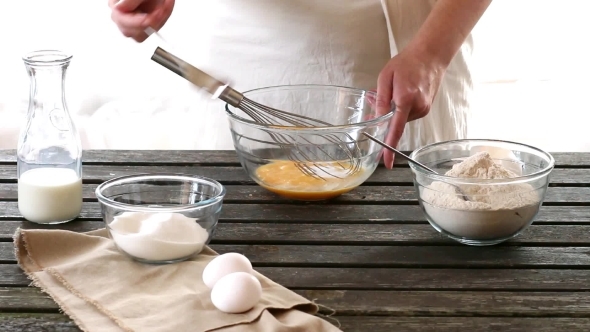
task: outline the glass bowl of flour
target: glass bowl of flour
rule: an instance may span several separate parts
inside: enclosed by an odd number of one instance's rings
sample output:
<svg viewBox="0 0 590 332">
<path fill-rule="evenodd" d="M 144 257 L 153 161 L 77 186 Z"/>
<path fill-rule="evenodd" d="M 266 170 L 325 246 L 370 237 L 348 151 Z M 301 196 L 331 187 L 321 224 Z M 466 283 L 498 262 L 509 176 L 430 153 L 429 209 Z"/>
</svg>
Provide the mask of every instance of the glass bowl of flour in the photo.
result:
<svg viewBox="0 0 590 332">
<path fill-rule="evenodd" d="M 520 143 L 496 140 L 473 139 L 440 142 L 426 146 L 412 152 L 411 157 L 436 171 L 438 175 L 429 172 L 417 166 L 410 164 L 414 177 L 414 184 L 419 197 L 419 202 L 430 224 L 438 231 L 463 244 L 481 246 L 498 244 L 518 235 L 531 224 L 537 215 L 544 199 L 549 182 L 549 176 L 554 167 L 554 158 L 548 153 L 540 149 Z"/>
<path fill-rule="evenodd" d="M 172 174 L 140 174 L 111 179 L 98 186 L 95 193 L 100 204 L 103 218 L 110 236 L 119 250 L 133 259 L 145 263 L 162 264 L 183 261 L 201 252 L 211 239 L 216 228 L 226 190 L 218 181 L 199 176 Z"/>
</svg>

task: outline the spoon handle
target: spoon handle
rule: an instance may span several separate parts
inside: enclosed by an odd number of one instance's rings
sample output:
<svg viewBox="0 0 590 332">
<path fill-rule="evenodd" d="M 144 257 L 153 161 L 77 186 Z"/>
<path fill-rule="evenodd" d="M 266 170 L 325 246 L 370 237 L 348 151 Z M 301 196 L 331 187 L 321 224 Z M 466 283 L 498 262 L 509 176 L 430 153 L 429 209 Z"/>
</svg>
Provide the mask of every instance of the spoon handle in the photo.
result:
<svg viewBox="0 0 590 332">
<path fill-rule="evenodd" d="M 438 173 L 430 168 L 419 162 L 413 159 L 396 149 L 390 146 L 384 142 L 367 133 L 362 133 L 370 139 L 376 142 L 385 148 L 403 157 L 410 162 L 422 168 L 435 174 L 439 174 Z"/>
</svg>

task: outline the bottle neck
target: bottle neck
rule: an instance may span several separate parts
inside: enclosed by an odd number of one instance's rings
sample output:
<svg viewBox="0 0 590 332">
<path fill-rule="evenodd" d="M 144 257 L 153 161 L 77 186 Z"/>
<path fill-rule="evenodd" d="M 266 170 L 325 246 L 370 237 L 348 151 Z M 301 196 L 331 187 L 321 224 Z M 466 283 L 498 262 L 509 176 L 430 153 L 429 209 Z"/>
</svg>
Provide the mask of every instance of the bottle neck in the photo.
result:
<svg viewBox="0 0 590 332">
<path fill-rule="evenodd" d="M 80 166 L 81 149 L 80 138 L 66 107 L 65 96 L 65 72 L 72 57 L 60 51 L 48 50 L 30 52 L 23 59 L 30 81 L 30 96 L 27 120 L 21 130 L 17 150 L 19 165 L 77 165 L 73 167 L 79 170 Z"/>
<path fill-rule="evenodd" d="M 30 79 L 30 105 L 33 109 L 28 110 L 33 112 L 42 110 L 46 111 L 50 111 L 54 109 L 60 109 L 67 112 L 67 108 L 65 104 L 65 76 L 68 63 L 51 66 L 42 66 L 28 65 L 27 69 Z"/>
</svg>

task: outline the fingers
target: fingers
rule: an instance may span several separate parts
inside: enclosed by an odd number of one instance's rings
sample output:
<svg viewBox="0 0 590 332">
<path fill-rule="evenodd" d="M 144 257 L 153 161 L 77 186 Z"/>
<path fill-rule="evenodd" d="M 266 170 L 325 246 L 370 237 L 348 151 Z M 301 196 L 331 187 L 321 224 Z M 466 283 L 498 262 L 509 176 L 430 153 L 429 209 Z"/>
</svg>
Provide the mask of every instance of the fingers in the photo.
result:
<svg viewBox="0 0 590 332">
<path fill-rule="evenodd" d="M 157 8 L 148 16 L 147 21 L 148 26 L 152 27 L 153 29 L 157 30 L 161 29 L 170 17 L 174 8 L 175 0 L 164 0 L 158 8 Z"/>
<path fill-rule="evenodd" d="M 114 6 L 110 7 L 116 9 L 122 12 L 132 12 L 138 9 L 139 6 L 143 4 L 146 0 L 110 0 L 110 2 L 114 2 Z"/>
<path fill-rule="evenodd" d="M 393 90 L 393 71 L 383 70 L 378 78 L 377 93 L 375 103 L 377 114 L 379 116 L 386 114 L 391 111 L 391 106 Z"/>
<path fill-rule="evenodd" d="M 145 29 L 148 26 L 147 19 L 148 14 L 135 12 L 133 13 L 127 13 L 121 12 L 114 8 L 111 15 L 112 20 L 116 23 L 119 29 L 124 36 L 133 38 L 137 40 L 138 37 L 140 40 Z"/>
<path fill-rule="evenodd" d="M 132 38 L 139 42 L 143 42 L 148 36 L 145 32 L 146 28 L 150 27 L 156 30 L 161 29 L 172 13 L 175 1 L 173 0 L 165 0 L 154 2 L 148 2 L 144 0 L 109 0 L 109 6 L 113 7 L 111 17 L 118 27 L 124 36 Z"/>
<path fill-rule="evenodd" d="M 389 131 L 385 141 L 392 147 L 397 147 L 402 136 L 406 125 L 415 107 L 416 91 L 405 84 L 405 80 L 396 80 L 394 78 L 391 85 L 392 87 L 392 99 L 396 107 L 395 112 L 392 118 Z M 384 163 L 387 169 L 392 169 L 395 156 L 393 152 L 389 151 L 384 151 Z"/>
<path fill-rule="evenodd" d="M 369 93 L 365 94 L 367 102 L 368 102 L 370 107 L 372 108 L 376 106 L 376 90 L 370 90 L 371 93 Z"/>
<path fill-rule="evenodd" d="M 148 25 L 147 19 L 149 14 L 136 9 L 145 1 L 143 0 L 109 0 L 109 5 L 112 9 L 111 16 L 112 21 L 115 22 L 121 32 L 124 36 L 132 38 L 139 42 L 143 41 L 148 36 L 143 32 Z"/>
<path fill-rule="evenodd" d="M 378 78 L 377 95 L 375 103 L 377 110 L 377 115 L 380 116 L 386 114 L 391 111 L 391 104 L 393 97 L 393 72 L 385 70 L 381 72 Z M 394 159 L 394 153 L 388 150 L 383 150 L 383 159 L 386 167 L 390 169 L 392 168 Z M 398 112 L 397 109 L 391 121 L 392 122 Z M 391 129 L 389 130 L 388 137 L 391 135 Z M 386 142 L 390 142 L 387 139 Z"/>
<path fill-rule="evenodd" d="M 393 147 L 397 147 L 404 131 L 405 126 L 408 121 L 409 109 L 397 106 L 396 110 L 392 118 L 389 131 L 387 136 L 385 140 L 386 143 Z M 394 153 L 388 150 L 384 152 L 384 163 L 386 168 L 390 169 L 393 167 L 394 157 Z"/>
<path fill-rule="evenodd" d="M 174 7 L 175 0 L 164 0 L 159 7 L 152 11 L 147 17 L 144 23 L 145 27 L 142 27 L 141 32 L 139 36 L 134 37 L 135 40 L 140 42 L 148 38 L 148 36 L 145 32 L 145 28 L 149 27 L 157 31 L 159 31 L 165 24 L 171 15 Z"/>
<path fill-rule="evenodd" d="M 424 94 L 419 88 L 411 88 L 400 83 L 400 82 L 394 83 L 393 100 L 396 106 L 396 110 L 392 118 L 389 132 L 386 138 L 386 142 L 393 147 L 397 147 L 402 136 L 406 125 L 409 122 L 423 117 L 428 114 L 430 107 Z M 384 163 L 387 168 L 392 168 L 394 159 L 392 153 L 388 154 L 384 154 Z"/>
<path fill-rule="evenodd" d="M 389 131 L 385 140 L 391 146 L 398 147 L 407 122 L 419 119 L 428 114 L 442 76 L 441 71 L 416 57 L 402 52 L 391 59 L 381 72 L 378 79 L 377 96 L 377 114 L 382 115 L 388 113 L 395 105 L 395 111 L 390 123 Z M 384 163 L 387 168 L 393 168 L 394 154 L 386 149 L 383 154 Z"/>
<path fill-rule="evenodd" d="M 111 18 L 117 25 L 121 30 L 125 29 L 126 30 L 137 30 L 145 28 L 146 20 L 149 14 L 137 12 L 129 13 L 122 12 L 115 9 L 112 11 Z"/>
</svg>

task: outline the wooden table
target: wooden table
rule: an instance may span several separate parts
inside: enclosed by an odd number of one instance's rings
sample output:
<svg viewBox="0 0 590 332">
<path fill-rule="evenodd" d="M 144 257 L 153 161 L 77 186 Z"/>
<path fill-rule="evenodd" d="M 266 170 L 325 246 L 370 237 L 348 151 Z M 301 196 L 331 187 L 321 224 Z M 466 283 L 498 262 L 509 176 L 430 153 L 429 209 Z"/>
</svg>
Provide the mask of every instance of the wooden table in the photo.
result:
<svg viewBox="0 0 590 332">
<path fill-rule="evenodd" d="M 590 153 L 554 153 L 557 162 L 544 205 L 534 224 L 520 236 L 499 246 L 489 247 L 471 247 L 459 244 L 440 235 L 427 223 L 416 201 L 409 167 L 401 163 L 392 171 L 380 167 L 363 186 L 331 202 L 309 204 L 284 200 L 255 185 L 240 167 L 234 152 L 162 151 L 89 151 L 84 153 L 84 208 L 79 220 L 56 227 L 77 231 L 86 231 L 103 227 L 98 206 L 93 193 L 98 184 L 112 177 L 143 172 L 176 172 L 200 175 L 220 180 L 228 189 L 219 226 L 211 246 L 219 252 L 238 251 L 249 257 L 261 273 L 310 299 L 337 310 L 335 317 L 341 322 L 343 331 L 453 331 L 458 330 L 537 331 L 590 331 L 590 325 Z M 17 227 L 38 227 L 21 219 L 17 206 L 16 164 L 14 151 L 0 151 L 0 331 L 78 331 L 75 325 L 58 311 L 58 306 L 29 282 L 15 262 L 11 238 Z"/>
</svg>

